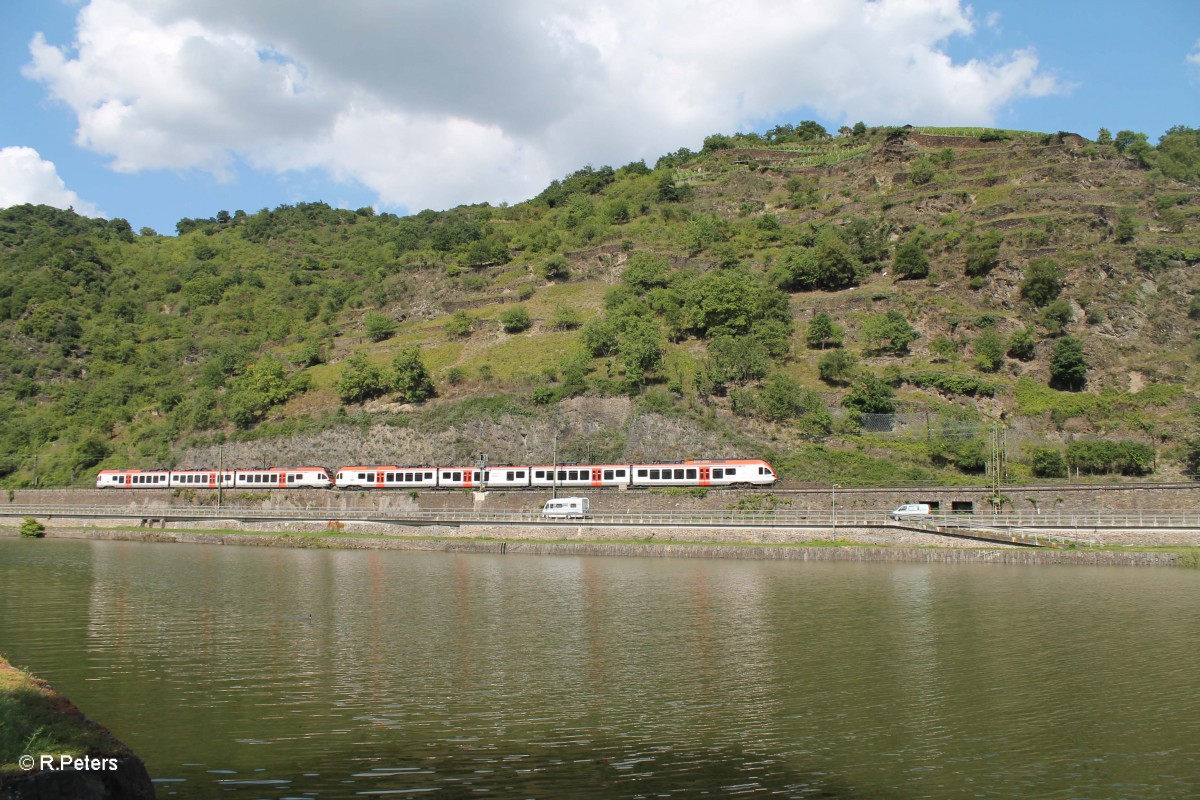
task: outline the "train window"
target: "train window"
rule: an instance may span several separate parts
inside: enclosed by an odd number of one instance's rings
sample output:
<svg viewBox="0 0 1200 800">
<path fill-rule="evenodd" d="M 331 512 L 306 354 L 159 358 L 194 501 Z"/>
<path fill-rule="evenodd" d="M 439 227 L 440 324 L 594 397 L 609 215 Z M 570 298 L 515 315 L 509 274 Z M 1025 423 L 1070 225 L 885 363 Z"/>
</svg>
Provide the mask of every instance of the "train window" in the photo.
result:
<svg viewBox="0 0 1200 800">
<path fill-rule="evenodd" d="M 643 478 L 647 477 L 647 469 L 639 469 L 636 474 L 638 478 Z"/>
<path fill-rule="evenodd" d="M 566 480 L 567 472 L 566 470 L 559 470 L 557 473 L 557 479 L 560 481 Z"/>
<path fill-rule="evenodd" d="M 619 478 L 624 478 L 625 476 L 625 469 L 621 469 L 616 471 L 616 477 Z"/>
<path fill-rule="evenodd" d="M 649 478 L 653 480 L 659 479 L 660 475 L 660 471 L 657 469 L 650 470 Z"/>
<path fill-rule="evenodd" d="M 477 471 L 475 472 L 474 473 L 474 479 L 472 479 L 476 482 L 480 482 L 482 478 L 482 473 L 478 471 Z"/>
<path fill-rule="evenodd" d="M 733 477 L 736 473 L 736 468 L 725 468 L 725 473 L 726 477 Z"/>
<path fill-rule="evenodd" d="M 122 484 L 126 483 L 125 482 L 125 476 L 118 476 L 117 479 L 117 483 Z"/>
<path fill-rule="evenodd" d="M 515 480 L 515 472 L 511 470 L 505 472 L 505 480 L 510 482 Z"/>
<path fill-rule="evenodd" d="M 719 479 L 724 477 L 724 470 L 720 468 L 713 468 L 712 473 L 712 477 L 715 479 Z"/>
<path fill-rule="evenodd" d="M 287 482 L 290 483 L 295 483 L 297 476 L 296 474 L 288 474 L 287 477 Z"/>
<path fill-rule="evenodd" d="M 524 480 L 526 476 L 524 470 L 518 470 L 516 473 L 516 480 Z"/>
<path fill-rule="evenodd" d="M 688 468 L 686 471 L 686 478 L 689 480 L 695 480 L 697 477 L 697 470 L 694 468 Z"/>
<path fill-rule="evenodd" d="M 685 473 L 684 469 L 674 469 L 674 475 L 675 479 L 684 479 Z"/>
<path fill-rule="evenodd" d="M 545 470 L 534 470 L 534 479 L 543 479 L 545 476 Z"/>
<path fill-rule="evenodd" d="M 604 470 L 603 475 L 603 480 L 613 480 L 614 476 L 614 471 L 610 469 Z"/>
<path fill-rule="evenodd" d="M 456 471 L 452 473 L 451 479 L 457 482 L 462 480 L 462 472 Z"/>
</svg>

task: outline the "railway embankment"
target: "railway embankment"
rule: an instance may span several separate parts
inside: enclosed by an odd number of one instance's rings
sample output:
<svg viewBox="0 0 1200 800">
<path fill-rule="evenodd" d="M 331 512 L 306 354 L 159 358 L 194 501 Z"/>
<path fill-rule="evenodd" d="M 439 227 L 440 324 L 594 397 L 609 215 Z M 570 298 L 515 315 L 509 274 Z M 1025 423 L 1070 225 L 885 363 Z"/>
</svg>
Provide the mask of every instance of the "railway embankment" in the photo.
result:
<svg viewBox="0 0 1200 800">
<path fill-rule="evenodd" d="M 45 682 L 13 666 L 0 655 L 0 800 L 46 800 L 61 798 L 76 800 L 153 800 L 155 793 L 151 779 L 142 761 L 102 726 L 86 717 L 79 709 Z"/>
</svg>

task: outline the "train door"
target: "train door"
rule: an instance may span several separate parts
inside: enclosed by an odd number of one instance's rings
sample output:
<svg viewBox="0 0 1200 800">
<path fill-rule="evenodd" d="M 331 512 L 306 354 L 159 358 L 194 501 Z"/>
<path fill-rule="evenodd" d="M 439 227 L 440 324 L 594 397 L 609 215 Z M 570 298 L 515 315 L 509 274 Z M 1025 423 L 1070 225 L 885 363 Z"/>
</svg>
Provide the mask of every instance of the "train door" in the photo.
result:
<svg viewBox="0 0 1200 800">
<path fill-rule="evenodd" d="M 602 482 L 603 470 L 598 467 L 593 467 L 591 470 L 591 486 L 598 488 L 602 486 Z"/>
<path fill-rule="evenodd" d="M 375 473 L 375 488 L 385 488 L 385 473 L 381 471 Z"/>
<path fill-rule="evenodd" d="M 699 467 L 699 486 L 711 486 L 711 473 L 709 467 Z"/>
</svg>

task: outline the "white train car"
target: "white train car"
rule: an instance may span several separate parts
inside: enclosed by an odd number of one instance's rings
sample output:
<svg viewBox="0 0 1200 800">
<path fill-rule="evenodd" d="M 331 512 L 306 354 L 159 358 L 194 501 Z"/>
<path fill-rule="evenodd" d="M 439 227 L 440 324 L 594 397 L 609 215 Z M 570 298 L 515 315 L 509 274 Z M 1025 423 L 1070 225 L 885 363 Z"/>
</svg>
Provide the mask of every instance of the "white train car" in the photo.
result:
<svg viewBox="0 0 1200 800">
<path fill-rule="evenodd" d="M 482 470 L 474 467 L 437 467 L 437 485 L 442 488 L 458 488 L 479 489 L 484 488 Z"/>
<path fill-rule="evenodd" d="M 170 472 L 169 484 L 170 488 L 184 488 L 201 489 L 230 488 L 234 486 L 234 471 L 230 470 L 222 472 L 215 470 L 195 469 L 193 470 L 174 470 Z"/>
<path fill-rule="evenodd" d="M 433 488 L 437 486 L 437 467 L 429 466 L 346 466 L 336 470 L 334 484 L 338 489 L 376 489 L 391 488 L 404 489 Z"/>
<path fill-rule="evenodd" d="M 770 486 L 777 480 L 777 476 L 769 464 L 763 460 L 745 459 L 727 459 L 706 461 L 689 461 L 669 463 L 634 464 L 629 466 L 632 472 L 631 485 L 637 487 L 681 487 Z"/>
<path fill-rule="evenodd" d="M 496 465 L 483 469 L 483 482 L 486 488 L 528 488 L 530 484 L 531 467 L 526 466 Z"/>
<path fill-rule="evenodd" d="M 549 465 L 535 466 L 530 468 L 532 474 L 530 486 L 539 488 L 560 487 L 577 487 L 598 488 L 628 486 L 630 482 L 630 466 L 626 464 L 603 465 L 558 465 L 557 468 Z"/>
<path fill-rule="evenodd" d="M 165 470 L 110 469 L 98 471 L 96 483 L 96 488 L 145 489 L 165 489 L 170 487 L 170 472 Z"/>
<path fill-rule="evenodd" d="M 234 471 L 234 488 L 259 489 L 328 488 L 333 484 L 328 472 L 324 467 L 288 467 L 284 468 L 265 468 Z"/>
</svg>

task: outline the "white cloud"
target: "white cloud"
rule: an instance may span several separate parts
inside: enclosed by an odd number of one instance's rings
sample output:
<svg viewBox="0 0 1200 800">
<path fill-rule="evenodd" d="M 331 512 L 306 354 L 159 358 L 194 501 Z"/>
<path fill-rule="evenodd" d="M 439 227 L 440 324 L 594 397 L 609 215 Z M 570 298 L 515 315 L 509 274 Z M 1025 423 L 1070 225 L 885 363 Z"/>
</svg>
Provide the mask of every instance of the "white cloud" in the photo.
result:
<svg viewBox="0 0 1200 800">
<path fill-rule="evenodd" d="M 316 168 L 374 189 L 384 205 L 416 208 L 469 202 L 525 199 L 560 174 L 588 163 L 619 164 L 698 144 L 706 134 L 744 129 L 802 108 L 835 122 L 988 125 L 1013 101 L 1063 90 L 1027 49 L 995 61 L 955 63 L 943 50 L 950 37 L 972 37 L 976 22 L 959 0 L 745 0 L 740 3 L 624 0 L 515 0 L 501 4 L 453 0 L 416 4 L 361 0 L 297 3 L 292 0 L 92 0 L 79 14 L 75 43 L 62 48 L 35 37 L 25 72 L 76 113 L 80 145 L 110 156 L 115 170 L 202 169 L 223 177 L 235 160 L 277 172 Z"/>
<path fill-rule="evenodd" d="M 75 192 L 67 189 L 62 179 L 58 176 L 55 164 L 42 159 L 37 151 L 29 147 L 12 146 L 0 148 L 0 209 L 27 203 L 48 205 L 63 209 L 72 208 L 82 216 L 99 217 L 105 216 L 90 203 L 81 199 Z"/>
<path fill-rule="evenodd" d="M 1190 65 L 1191 68 L 1195 74 L 1200 75 L 1200 40 L 1198 40 L 1194 46 L 1192 51 L 1185 57 L 1185 62 Z"/>
</svg>

